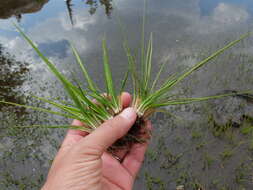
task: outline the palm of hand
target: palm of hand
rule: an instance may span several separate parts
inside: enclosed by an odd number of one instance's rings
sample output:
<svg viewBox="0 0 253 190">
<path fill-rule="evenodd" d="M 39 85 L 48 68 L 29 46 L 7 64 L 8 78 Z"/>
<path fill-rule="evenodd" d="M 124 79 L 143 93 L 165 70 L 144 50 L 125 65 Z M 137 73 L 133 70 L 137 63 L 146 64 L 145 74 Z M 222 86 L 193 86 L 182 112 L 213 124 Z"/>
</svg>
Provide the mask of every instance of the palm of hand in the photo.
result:
<svg viewBox="0 0 253 190">
<path fill-rule="evenodd" d="M 147 144 L 137 144 L 132 146 L 131 150 L 126 153 L 123 151 L 118 153 L 117 155 L 122 155 L 126 154 L 123 161 L 121 163 L 116 159 L 109 153 L 105 152 L 103 153 L 102 157 L 97 156 L 96 152 L 96 146 L 88 148 L 86 152 L 81 152 L 80 148 L 76 148 L 78 143 L 83 137 L 83 135 L 87 135 L 82 132 L 74 131 L 70 131 L 67 135 L 63 143 L 61 148 L 56 157 L 53 163 L 48 176 L 48 181 L 47 186 L 44 187 L 43 190 L 59 189 L 63 190 L 67 189 L 84 190 L 88 189 L 91 190 L 131 190 L 136 176 L 141 166 L 147 146 Z M 61 179 L 61 181 L 58 180 L 57 184 L 55 186 L 54 177 Z M 76 126 L 78 121 L 74 121 Z"/>
<path fill-rule="evenodd" d="M 105 134 L 100 130 L 95 137 L 84 132 L 75 130 L 69 130 L 57 155 L 53 163 L 49 172 L 47 181 L 42 190 L 60 189 L 83 190 L 87 189 L 92 190 L 128 190 L 132 189 L 134 181 L 144 159 L 144 155 L 147 148 L 147 144 L 139 144 L 133 145 L 131 149 L 127 153 L 123 151 L 116 153 L 120 158 L 124 157 L 124 161 L 120 162 L 111 155 L 105 151 L 106 149 L 102 148 L 104 152 L 101 152 L 101 145 L 97 144 L 99 139 L 104 138 Z M 121 97 L 124 107 L 128 106 L 131 100 L 128 94 L 124 94 L 126 95 Z M 83 126 L 81 122 L 74 120 L 73 125 Z M 147 122 L 148 128 L 152 128 L 150 122 Z M 92 139 L 93 143 L 85 143 L 91 141 Z M 117 124 L 121 124 L 119 120 Z"/>
<path fill-rule="evenodd" d="M 128 190 L 132 189 L 133 183 L 139 169 L 142 163 L 143 157 L 142 155 L 144 155 L 146 147 L 135 145 L 133 148 L 125 158 L 122 163 L 121 163 L 110 155 L 111 154 L 105 153 L 103 154 L 102 159 L 103 166 L 102 173 L 102 181 L 103 185 L 102 185 L 104 190 Z"/>
</svg>

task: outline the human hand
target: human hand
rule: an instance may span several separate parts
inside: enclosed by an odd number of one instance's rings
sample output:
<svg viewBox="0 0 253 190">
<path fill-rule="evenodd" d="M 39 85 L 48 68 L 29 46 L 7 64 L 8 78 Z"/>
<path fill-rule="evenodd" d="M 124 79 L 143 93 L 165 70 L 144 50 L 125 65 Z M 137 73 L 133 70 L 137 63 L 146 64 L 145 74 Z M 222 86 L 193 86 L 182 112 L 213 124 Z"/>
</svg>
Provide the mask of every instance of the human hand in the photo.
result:
<svg viewBox="0 0 253 190">
<path fill-rule="evenodd" d="M 48 175 L 47 180 L 42 190 L 120 190 L 128 190 L 132 189 L 134 181 L 144 159 L 144 155 L 147 148 L 147 144 L 135 144 L 125 156 L 121 163 L 110 154 L 106 152 L 107 148 L 111 146 L 115 141 L 125 135 L 134 123 L 136 119 L 136 114 L 133 108 L 127 108 L 131 101 L 131 96 L 127 93 L 123 93 L 121 97 L 125 110 L 121 113 L 112 119 L 105 122 L 91 134 L 87 134 L 86 132 L 75 130 L 69 130 L 65 138 L 61 147 L 54 160 Z M 81 126 L 83 125 L 80 121 L 74 120 L 72 124 Z M 119 156 L 125 153 L 123 152 L 119 152 Z M 151 125 L 149 122 L 147 124 L 150 129 Z"/>
</svg>

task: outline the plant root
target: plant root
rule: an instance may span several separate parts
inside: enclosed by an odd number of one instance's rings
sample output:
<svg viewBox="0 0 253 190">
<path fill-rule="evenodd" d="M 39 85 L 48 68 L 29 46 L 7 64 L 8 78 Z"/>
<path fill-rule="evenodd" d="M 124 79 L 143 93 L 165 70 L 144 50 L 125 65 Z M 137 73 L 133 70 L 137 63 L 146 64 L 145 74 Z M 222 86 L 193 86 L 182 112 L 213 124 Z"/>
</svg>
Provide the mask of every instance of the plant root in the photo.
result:
<svg viewBox="0 0 253 190">
<path fill-rule="evenodd" d="M 141 144 L 145 143 L 149 140 L 151 136 L 150 131 L 147 127 L 146 121 L 142 118 L 144 117 L 137 117 L 137 118 L 134 124 L 131 128 L 126 135 L 116 141 L 112 146 L 108 148 L 108 152 L 112 153 L 113 154 L 121 150 L 130 151 L 131 147 L 135 144 Z"/>
</svg>

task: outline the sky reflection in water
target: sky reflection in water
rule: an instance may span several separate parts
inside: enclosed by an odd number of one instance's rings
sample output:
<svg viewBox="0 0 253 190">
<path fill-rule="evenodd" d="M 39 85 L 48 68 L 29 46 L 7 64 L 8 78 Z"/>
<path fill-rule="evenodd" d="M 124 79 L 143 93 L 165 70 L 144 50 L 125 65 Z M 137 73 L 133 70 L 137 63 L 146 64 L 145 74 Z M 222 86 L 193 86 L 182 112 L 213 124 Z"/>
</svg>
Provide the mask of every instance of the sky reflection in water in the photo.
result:
<svg viewBox="0 0 253 190">
<path fill-rule="evenodd" d="M 91 74 L 99 84 L 103 87 L 102 64 L 101 40 L 105 33 L 109 45 L 111 65 L 115 79 L 121 78 L 126 66 L 126 57 L 122 48 L 122 36 L 116 21 L 117 14 L 121 15 L 122 21 L 126 26 L 130 44 L 133 49 L 139 47 L 141 22 L 141 17 L 143 10 L 143 1 L 129 0 L 120 0 L 116 2 L 117 9 L 113 8 L 110 14 L 106 14 L 105 5 L 89 5 L 81 0 L 68 1 L 72 6 L 67 6 L 65 1 L 57 0 L 45 1 L 40 11 L 22 15 L 19 24 L 32 39 L 36 42 L 38 46 L 57 66 L 63 73 L 71 77 L 71 71 L 75 72 L 78 78 L 82 77 L 71 53 L 68 42 L 70 41 L 76 46 L 86 63 Z M 153 1 L 149 0 L 147 14 L 147 34 L 154 31 L 154 74 L 158 65 L 169 60 L 169 65 L 165 71 L 165 75 L 178 68 L 184 68 L 192 65 L 198 61 L 202 54 L 206 55 L 229 40 L 234 39 L 252 28 L 253 0 L 159 0 Z M 18 61 L 25 61 L 25 65 L 29 71 L 29 80 L 21 84 L 21 90 L 38 93 L 42 96 L 62 96 L 62 88 L 54 85 L 55 77 L 47 70 L 42 62 L 34 52 L 14 29 L 11 23 L 17 21 L 17 15 L 7 19 L 0 19 L 0 43 L 4 48 L 1 53 L 7 52 L 6 56 L 15 58 L 12 66 L 19 67 Z M 207 95 L 213 94 L 213 89 L 234 88 L 252 88 L 252 84 L 243 79 L 250 73 L 245 69 L 245 74 L 241 74 L 237 63 L 241 63 L 243 58 L 237 58 L 233 57 L 235 61 L 231 61 L 230 68 L 226 68 L 212 65 L 199 74 L 200 79 L 194 77 L 194 82 L 186 81 L 186 86 L 193 89 L 188 94 Z M 248 44 L 235 47 L 235 54 L 251 53 L 252 45 Z M 185 115 L 192 120 L 196 119 L 196 114 L 185 111 Z M 210 79 L 218 77 L 218 82 L 211 83 Z M 45 148 L 51 145 L 43 146 L 43 152 Z M 213 87 L 209 87 L 209 83 L 213 85 Z M 228 81 L 227 86 L 223 85 Z"/>
<path fill-rule="evenodd" d="M 221 1 L 202 0 L 198 1 L 196 0 L 180 1 L 172 0 L 168 1 L 158 0 L 158 2 L 148 2 L 147 18 L 148 22 L 147 27 L 147 32 L 154 32 L 155 42 L 160 45 L 156 48 L 156 52 L 163 52 L 163 56 L 166 56 L 166 50 L 168 54 L 168 47 L 181 48 L 185 51 L 189 51 L 190 41 L 200 37 L 209 38 L 215 37 L 217 34 L 227 36 L 231 33 L 242 33 L 249 28 L 248 24 L 252 17 L 250 8 L 252 3 L 250 0 L 236 1 L 237 0 L 229 1 L 225 0 Z M 94 55 L 100 54 L 100 46 L 102 37 L 105 33 L 107 37 L 109 46 L 112 48 L 121 46 L 122 40 L 115 18 L 119 14 L 112 11 L 111 19 L 104 15 L 105 11 L 103 7 L 98 7 L 97 13 L 93 15 L 89 14 L 90 6 L 79 0 L 75 0 L 70 3 L 73 17 L 70 20 L 65 1 L 46 1 L 42 10 L 36 13 L 24 14 L 21 19 L 20 24 L 26 32 L 41 47 L 45 54 L 53 59 L 61 62 L 62 68 L 64 63 L 73 62 L 67 43 L 69 41 L 73 42 L 78 48 L 82 56 L 86 58 L 88 62 L 92 61 Z M 26 44 L 14 30 L 10 21 L 16 19 L 9 19 L 7 20 L 0 20 L 0 43 L 5 47 L 7 51 L 17 56 L 18 59 L 25 60 L 37 60 L 37 59 L 30 47 Z M 141 1 L 135 1 L 131 0 L 127 2 L 121 1 L 117 1 L 117 7 L 124 23 L 127 27 L 130 41 L 134 46 L 138 46 L 138 40 L 140 31 L 141 15 L 143 6 Z M 185 40 L 184 47 L 179 43 L 176 42 Z M 116 55 L 121 53 L 114 49 Z M 70 23 L 73 19 L 73 25 Z M 165 58 L 161 57 L 161 60 Z"/>
</svg>

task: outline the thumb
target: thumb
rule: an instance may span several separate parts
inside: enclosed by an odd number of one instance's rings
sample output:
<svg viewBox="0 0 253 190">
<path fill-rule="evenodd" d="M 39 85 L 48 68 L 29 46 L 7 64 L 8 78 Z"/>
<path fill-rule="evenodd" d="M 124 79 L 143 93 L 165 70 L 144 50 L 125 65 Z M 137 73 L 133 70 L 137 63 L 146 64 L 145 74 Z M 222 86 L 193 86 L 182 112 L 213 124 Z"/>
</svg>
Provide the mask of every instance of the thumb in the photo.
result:
<svg viewBox="0 0 253 190">
<path fill-rule="evenodd" d="M 99 156 L 103 154 L 106 149 L 110 147 L 114 142 L 125 135 L 135 122 L 137 116 L 135 111 L 133 108 L 129 107 L 129 108 L 124 109 L 121 113 L 112 119 L 109 120 L 104 123 L 93 132 L 84 138 L 80 141 L 80 145 L 84 151 L 86 149 L 92 150 L 92 152 L 96 151 Z"/>
</svg>

